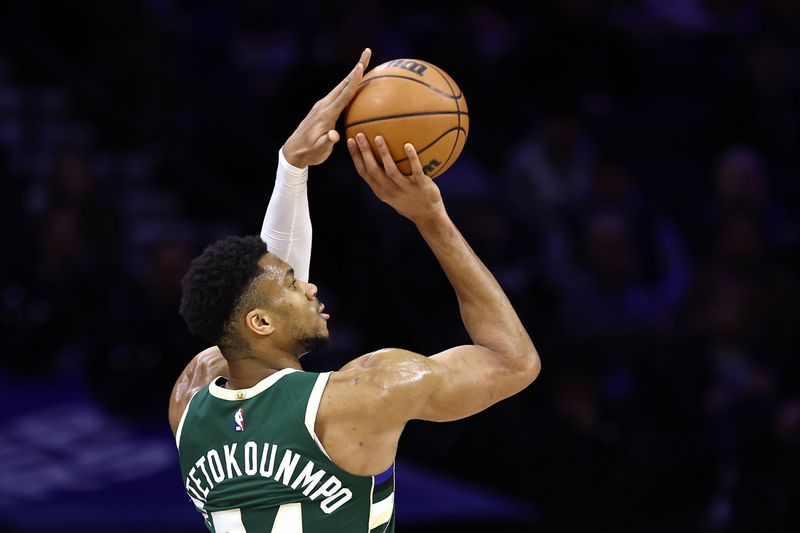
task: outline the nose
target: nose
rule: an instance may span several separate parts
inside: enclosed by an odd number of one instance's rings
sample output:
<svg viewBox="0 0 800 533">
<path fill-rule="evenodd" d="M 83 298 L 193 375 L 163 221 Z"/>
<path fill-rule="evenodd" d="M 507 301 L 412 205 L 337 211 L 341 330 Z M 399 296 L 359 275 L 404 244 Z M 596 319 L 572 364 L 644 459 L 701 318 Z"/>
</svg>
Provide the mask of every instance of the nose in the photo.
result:
<svg viewBox="0 0 800 533">
<path fill-rule="evenodd" d="M 305 293 L 307 297 L 310 301 L 314 299 L 316 295 L 318 290 L 317 286 L 312 283 L 307 283 L 306 286 Z"/>
</svg>

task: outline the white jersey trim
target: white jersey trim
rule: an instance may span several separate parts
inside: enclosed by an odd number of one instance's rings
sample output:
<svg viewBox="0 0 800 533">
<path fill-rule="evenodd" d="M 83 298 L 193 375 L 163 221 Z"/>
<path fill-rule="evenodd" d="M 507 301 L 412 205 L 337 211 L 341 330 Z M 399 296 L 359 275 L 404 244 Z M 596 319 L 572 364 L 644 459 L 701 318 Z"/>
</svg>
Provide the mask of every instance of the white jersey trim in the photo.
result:
<svg viewBox="0 0 800 533">
<path fill-rule="evenodd" d="M 309 397 L 305 417 L 305 425 L 310 435 L 325 456 L 332 461 L 330 456 L 315 433 L 315 423 L 320 402 L 326 385 L 331 372 L 326 372 L 319 375 Z"/>
<path fill-rule="evenodd" d="M 270 387 L 283 377 L 299 370 L 291 368 L 285 368 L 271 375 L 249 388 L 236 390 L 224 388 L 218 385 L 217 382 L 222 376 L 215 377 L 209 385 L 209 393 L 213 396 L 220 399 L 232 401 L 239 401 L 251 398 L 262 392 Z"/>
<path fill-rule="evenodd" d="M 392 515 L 394 504 L 394 492 L 393 492 L 384 499 L 371 505 L 370 509 L 369 530 L 371 530 L 389 521 Z"/>
<path fill-rule="evenodd" d="M 175 436 L 176 442 L 176 447 L 179 448 L 182 429 L 192 401 L 198 392 L 203 389 L 199 389 L 193 393 L 182 414 L 176 432 Z"/>
</svg>

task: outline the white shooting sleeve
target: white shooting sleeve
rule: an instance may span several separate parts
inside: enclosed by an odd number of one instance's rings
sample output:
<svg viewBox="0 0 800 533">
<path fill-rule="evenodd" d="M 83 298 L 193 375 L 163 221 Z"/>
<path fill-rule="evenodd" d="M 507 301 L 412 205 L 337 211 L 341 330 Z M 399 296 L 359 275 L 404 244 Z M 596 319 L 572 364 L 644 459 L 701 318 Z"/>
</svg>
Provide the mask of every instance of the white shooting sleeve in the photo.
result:
<svg viewBox="0 0 800 533">
<path fill-rule="evenodd" d="M 279 160 L 274 188 L 267 209 L 260 234 L 270 251 L 294 268 L 296 278 L 307 282 L 309 277 L 312 237 L 312 230 L 307 193 L 308 167 L 302 168 L 295 167 L 286 161 L 281 148 L 278 155 Z"/>
</svg>

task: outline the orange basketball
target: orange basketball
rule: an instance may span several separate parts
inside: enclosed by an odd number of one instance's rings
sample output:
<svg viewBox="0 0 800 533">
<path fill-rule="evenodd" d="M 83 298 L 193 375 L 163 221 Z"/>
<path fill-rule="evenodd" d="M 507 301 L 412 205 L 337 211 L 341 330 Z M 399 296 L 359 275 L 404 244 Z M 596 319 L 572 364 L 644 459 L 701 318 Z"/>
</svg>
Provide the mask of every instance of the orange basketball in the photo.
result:
<svg viewBox="0 0 800 533">
<path fill-rule="evenodd" d="M 377 150 L 373 139 L 380 134 L 385 140 L 389 150 L 400 171 L 407 175 L 411 173 L 410 164 L 403 148 L 405 143 L 411 143 L 416 149 L 426 174 L 432 178 L 440 176 L 457 160 L 465 144 L 469 128 L 468 108 L 463 94 L 453 79 L 441 69 L 428 62 L 416 59 L 397 59 L 380 64 L 364 75 L 356 94 L 344 113 L 345 138 L 354 138 L 357 133 L 364 133 L 377 157 Z"/>
</svg>

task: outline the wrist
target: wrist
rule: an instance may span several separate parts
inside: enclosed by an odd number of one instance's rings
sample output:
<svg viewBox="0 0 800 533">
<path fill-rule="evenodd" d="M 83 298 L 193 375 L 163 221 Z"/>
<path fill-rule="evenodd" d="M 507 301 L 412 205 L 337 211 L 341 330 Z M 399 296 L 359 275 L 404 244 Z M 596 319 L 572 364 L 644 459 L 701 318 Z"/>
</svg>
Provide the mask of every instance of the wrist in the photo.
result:
<svg viewBox="0 0 800 533">
<path fill-rule="evenodd" d="M 303 158 L 302 158 L 296 153 L 291 150 L 288 151 L 285 144 L 279 151 L 279 164 L 289 172 L 296 175 L 306 175 L 307 173 L 308 166 Z"/>
<path fill-rule="evenodd" d="M 306 169 L 308 166 L 308 162 L 301 154 L 299 150 L 292 149 L 288 142 L 281 148 L 280 152 L 283 156 L 284 160 L 292 169 L 300 171 Z"/>
<path fill-rule="evenodd" d="M 443 204 L 439 204 L 438 206 L 430 211 L 414 216 L 411 220 L 417 227 L 421 231 L 438 227 L 450 221 L 449 217 Z"/>
</svg>

